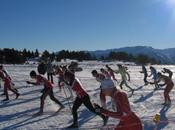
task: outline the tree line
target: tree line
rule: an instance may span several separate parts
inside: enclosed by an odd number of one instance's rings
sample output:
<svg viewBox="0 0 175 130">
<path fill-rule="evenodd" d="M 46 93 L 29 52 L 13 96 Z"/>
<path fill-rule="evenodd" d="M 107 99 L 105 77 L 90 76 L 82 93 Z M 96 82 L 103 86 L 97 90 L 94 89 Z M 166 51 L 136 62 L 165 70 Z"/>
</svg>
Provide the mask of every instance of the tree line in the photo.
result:
<svg viewBox="0 0 175 130">
<path fill-rule="evenodd" d="M 34 51 L 31 51 L 24 49 L 22 51 L 16 50 L 13 48 L 11 49 L 7 48 L 3 48 L 5 49 L 0 49 L 0 63 L 3 64 L 22 64 L 26 62 L 24 61 L 26 61 L 30 58 L 32 58 L 39 57 L 39 53 L 37 49 L 34 53 Z"/>
<path fill-rule="evenodd" d="M 161 64 L 161 61 L 154 59 L 156 58 L 150 57 L 147 55 L 143 54 L 135 55 L 129 54 L 125 52 L 110 52 L 109 56 L 105 59 L 112 60 L 125 61 L 123 62 L 127 61 L 134 62 L 137 64 L 149 64 L 147 63 L 154 64 Z"/>
<path fill-rule="evenodd" d="M 37 49 L 35 51 L 31 51 L 26 49 L 24 49 L 21 51 L 13 49 L 6 48 L 4 49 L 0 49 L 0 63 L 3 64 L 22 64 L 26 62 L 27 60 L 38 57 L 38 59 L 47 61 L 49 58 L 52 62 L 53 60 L 57 61 L 61 61 L 63 59 L 72 59 L 80 61 L 87 60 L 94 60 L 113 61 L 122 61 L 126 62 L 127 61 L 134 62 L 138 64 L 145 64 L 149 63 L 154 64 L 160 64 L 161 62 L 155 59 L 143 54 L 135 55 L 134 57 L 134 55 L 123 52 L 110 52 L 110 54 L 106 56 L 102 56 L 99 58 L 98 58 L 94 55 L 93 55 L 86 51 L 75 51 L 63 50 L 56 52 L 54 52 L 50 53 L 50 52 L 46 50 L 45 50 L 41 55 Z"/>
</svg>

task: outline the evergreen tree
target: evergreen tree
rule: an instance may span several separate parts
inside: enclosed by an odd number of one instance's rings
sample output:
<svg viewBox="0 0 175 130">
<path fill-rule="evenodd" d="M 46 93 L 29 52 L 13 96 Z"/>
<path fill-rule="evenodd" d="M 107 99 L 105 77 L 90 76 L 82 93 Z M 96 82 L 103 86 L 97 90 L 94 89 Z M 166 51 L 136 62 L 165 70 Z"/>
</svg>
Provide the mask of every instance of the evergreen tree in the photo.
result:
<svg viewBox="0 0 175 130">
<path fill-rule="evenodd" d="M 39 57 L 39 53 L 37 48 L 35 51 L 35 52 L 34 56 L 37 57 Z"/>
<path fill-rule="evenodd" d="M 50 54 L 46 49 L 42 54 L 41 59 L 45 61 L 47 61 L 48 58 L 50 58 Z"/>
</svg>

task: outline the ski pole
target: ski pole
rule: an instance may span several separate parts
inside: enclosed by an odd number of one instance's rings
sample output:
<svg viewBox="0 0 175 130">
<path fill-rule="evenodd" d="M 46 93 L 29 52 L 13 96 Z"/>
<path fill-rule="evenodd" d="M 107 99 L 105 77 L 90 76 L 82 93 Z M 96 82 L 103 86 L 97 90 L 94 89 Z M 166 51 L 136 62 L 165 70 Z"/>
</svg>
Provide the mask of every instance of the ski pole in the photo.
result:
<svg viewBox="0 0 175 130">
<path fill-rule="evenodd" d="M 65 95 L 68 102 L 69 108 L 71 111 L 71 106 L 67 95 L 64 87 L 63 86 L 63 90 Z"/>
</svg>

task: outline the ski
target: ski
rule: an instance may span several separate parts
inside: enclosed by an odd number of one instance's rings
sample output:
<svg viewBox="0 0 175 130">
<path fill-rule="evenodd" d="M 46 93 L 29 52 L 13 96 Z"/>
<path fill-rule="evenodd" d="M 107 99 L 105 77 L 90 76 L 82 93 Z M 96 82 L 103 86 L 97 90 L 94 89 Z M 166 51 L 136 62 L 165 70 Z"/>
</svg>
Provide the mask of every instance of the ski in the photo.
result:
<svg viewBox="0 0 175 130">
<path fill-rule="evenodd" d="M 113 130 L 114 130 L 116 126 L 113 124 L 104 126 L 100 125 L 92 125 L 84 126 L 76 128 L 61 128 L 64 130 L 110 130 L 108 129 Z"/>
<path fill-rule="evenodd" d="M 129 95 L 128 94 L 128 98 L 132 97 L 132 95 L 133 95 L 135 90 L 133 89 Z"/>
</svg>

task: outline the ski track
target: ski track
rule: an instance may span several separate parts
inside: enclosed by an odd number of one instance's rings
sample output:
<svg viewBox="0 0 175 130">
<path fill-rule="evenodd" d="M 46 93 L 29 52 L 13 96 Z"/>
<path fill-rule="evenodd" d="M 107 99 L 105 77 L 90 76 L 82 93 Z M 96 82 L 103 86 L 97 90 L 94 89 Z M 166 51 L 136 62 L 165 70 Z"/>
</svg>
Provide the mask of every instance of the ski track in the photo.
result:
<svg viewBox="0 0 175 130">
<path fill-rule="evenodd" d="M 33 117 L 32 115 L 36 113 L 39 109 L 41 91 L 43 87 L 41 86 L 32 86 L 25 83 L 26 80 L 31 80 L 28 73 L 32 70 L 36 70 L 36 65 L 5 65 L 5 67 L 11 75 L 16 87 L 21 94 L 19 99 L 15 100 L 15 95 L 9 92 L 10 96 L 10 101 L 2 102 L 1 100 L 5 98 L 4 96 L 0 96 L 0 129 L 5 130 L 13 129 L 20 130 L 31 130 L 52 129 L 50 130 L 59 129 L 63 129 L 72 123 L 72 116 L 71 111 L 69 108 L 69 103 L 71 106 L 73 102 L 71 99 L 68 103 L 64 91 L 60 91 L 56 84 L 57 80 L 56 75 L 54 78 L 55 83 L 54 92 L 55 96 L 67 107 L 55 115 L 53 114 L 60 108 L 55 104 L 47 97 L 45 103 L 44 114 L 40 116 Z M 154 92 L 154 86 L 152 85 L 143 86 L 143 74 L 139 73 L 141 66 L 128 66 L 131 76 L 131 82 L 127 82 L 130 86 L 136 89 L 133 96 L 129 99 L 131 106 L 132 110 L 141 118 L 143 124 L 144 130 L 175 130 L 175 90 L 174 88 L 170 94 L 172 101 L 172 105 L 169 107 L 164 107 L 160 104 L 164 101 L 163 94 L 163 88 Z M 91 75 L 91 71 L 94 69 L 100 70 L 99 69 L 104 67 L 105 63 L 99 62 L 84 62 L 79 65 L 83 68 L 83 72 L 77 72 L 76 75 L 81 81 L 85 90 L 88 92 L 91 98 L 91 101 L 100 104 L 99 95 L 99 84 Z M 108 125 L 102 128 L 103 121 L 97 116 L 90 112 L 83 106 L 81 106 L 78 113 L 79 115 L 79 123 L 80 127 L 79 130 L 83 129 L 92 129 L 97 130 L 99 129 L 112 130 L 112 126 L 117 124 L 119 120 L 117 119 L 109 118 Z M 155 114 L 161 112 L 161 122 L 157 125 L 152 121 Z M 109 63 L 113 69 L 117 69 L 116 63 Z M 175 70 L 175 66 L 165 66 L 170 69 L 174 72 Z M 111 108 L 110 104 L 110 99 L 111 98 L 107 97 L 108 107 Z M 160 71 L 164 66 L 154 66 Z M 120 75 L 116 75 L 117 78 L 120 82 Z M 124 86 L 124 90 L 129 94 L 128 90 Z M 3 92 L 1 87 L 0 89 L 0 94 Z M 175 78 L 173 74 L 173 80 L 175 83 Z M 67 90 L 66 93 L 69 97 L 69 93 Z M 118 84 L 116 83 L 117 88 L 119 88 Z M 149 77 L 148 80 L 152 80 Z M 147 70 L 149 70 L 147 65 Z"/>
</svg>

